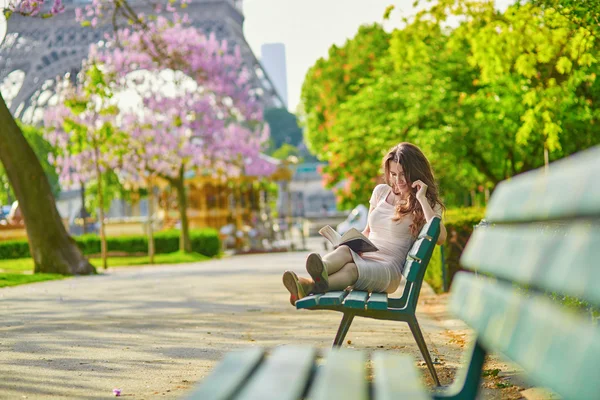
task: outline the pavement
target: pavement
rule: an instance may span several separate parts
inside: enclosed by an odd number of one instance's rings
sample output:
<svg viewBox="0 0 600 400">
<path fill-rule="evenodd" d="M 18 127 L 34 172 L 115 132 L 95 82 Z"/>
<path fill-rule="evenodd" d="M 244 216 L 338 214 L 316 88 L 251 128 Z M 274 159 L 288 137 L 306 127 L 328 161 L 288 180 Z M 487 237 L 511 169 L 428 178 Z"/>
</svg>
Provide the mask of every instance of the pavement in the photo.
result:
<svg viewBox="0 0 600 400">
<path fill-rule="evenodd" d="M 207 375 L 226 352 L 251 346 L 272 347 L 285 344 L 303 344 L 326 348 L 330 347 L 341 317 L 339 312 L 296 310 L 289 303 L 289 296 L 281 282 L 281 275 L 287 268 L 303 274 L 307 251 L 236 256 L 190 264 L 113 268 L 100 275 L 39 283 L 0 289 L 0 399 L 94 399 L 114 397 L 112 389 L 120 389 L 122 397 L 140 399 L 185 397 L 196 384 Z M 435 295 L 429 286 L 424 285 L 417 315 L 443 385 L 451 383 L 460 364 L 469 332 L 465 326 L 446 312 L 447 295 Z M 404 323 L 356 318 L 348 334 L 345 346 L 360 349 L 399 351 L 413 355 L 426 383 L 432 384 L 410 331 Z M 506 388 L 500 392 L 492 387 L 484 398 L 521 398 Z M 314 250 L 322 250 L 322 241 L 312 239 L 308 245 Z M 495 362 L 504 371 L 511 370 L 505 363 Z"/>
</svg>

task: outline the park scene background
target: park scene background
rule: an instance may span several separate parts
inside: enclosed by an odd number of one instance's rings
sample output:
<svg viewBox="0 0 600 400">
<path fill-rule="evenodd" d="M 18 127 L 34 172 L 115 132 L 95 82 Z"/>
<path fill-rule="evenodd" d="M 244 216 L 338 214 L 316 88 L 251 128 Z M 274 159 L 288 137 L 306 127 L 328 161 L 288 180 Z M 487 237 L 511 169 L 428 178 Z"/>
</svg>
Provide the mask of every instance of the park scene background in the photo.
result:
<svg viewBox="0 0 600 400">
<path fill-rule="evenodd" d="M 598 128 L 600 4 L 593 0 L 470 1 L 462 0 L 372 2 L 378 19 L 364 21 L 340 43 L 329 43 L 326 56 L 306 61 L 295 100 L 288 97 L 285 69 L 258 59 L 244 38 L 244 2 L 231 0 L 147 2 L 95 0 L 91 2 L 23 1 L 4 3 L 5 22 L 0 31 L 0 183 L 0 288 L 50 280 L 78 281 L 72 275 L 109 275 L 118 267 L 157 264 L 156 273 L 165 274 L 163 266 L 202 269 L 202 265 L 235 264 L 235 258 L 258 254 L 285 263 L 287 254 L 303 256 L 308 249 L 324 250 L 316 232 L 321 226 L 361 217 L 354 207 L 367 204 L 373 188 L 381 181 L 381 158 L 389 148 L 402 141 L 416 143 L 430 159 L 447 209 L 443 217 L 450 237 L 436 251 L 424 278 L 435 293 L 443 297 L 459 267 L 460 254 L 474 228 L 483 222 L 487 202 L 499 182 L 600 144 Z M 37 23 L 52 29 L 66 23 L 81 29 L 69 43 L 67 30 L 48 41 L 15 31 Z M 80 39 L 81 31 L 92 37 L 84 52 L 68 49 Z M 25 65 L 19 57 L 33 52 L 40 65 Z M 68 60 L 59 73 L 48 67 L 59 60 Z M 344 18 L 343 2 L 329 19 Z M 235 285 L 227 285 L 229 293 L 237 293 Z M 239 258 L 240 262 L 258 262 L 251 258 Z"/>
</svg>

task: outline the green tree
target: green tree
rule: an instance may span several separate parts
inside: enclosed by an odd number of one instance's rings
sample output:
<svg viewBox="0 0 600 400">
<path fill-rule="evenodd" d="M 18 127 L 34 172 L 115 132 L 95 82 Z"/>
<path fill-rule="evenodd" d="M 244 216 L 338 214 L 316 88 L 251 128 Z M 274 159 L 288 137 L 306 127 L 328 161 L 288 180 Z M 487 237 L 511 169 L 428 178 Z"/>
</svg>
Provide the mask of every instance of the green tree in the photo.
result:
<svg viewBox="0 0 600 400">
<path fill-rule="evenodd" d="M 304 112 L 303 119 L 306 127 L 305 138 L 309 149 L 321 159 L 327 161 L 330 157 L 326 146 L 331 142 L 330 136 L 331 128 L 335 125 L 338 109 L 341 104 L 367 84 L 367 80 L 371 73 L 375 71 L 380 60 L 387 52 L 389 45 L 389 35 L 378 23 L 368 26 L 361 26 L 355 36 L 347 41 L 343 47 L 331 46 L 327 60 L 321 57 L 307 73 L 302 88 L 301 99 Z"/>
<path fill-rule="evenodd" d="M 298 125 L 297 117 L 284 108 L 271 108 L 264 111 L 264 120 L 268 123 L 270 131 L 270 151 L 272 152 L 280 148 L 285 144 L 296 146 L 302 142 L 303 136 L 302 130 Z"/>
<path fill-rule="evenodd" d="M 447 204 L 461 203 L 465 193 L 478 188 L 492 188 L 501 180 L 544 164 L 544 156 L 551 161 L 600 142 L 596 126 L 598 119 L 597 46 L 591 33 L 557 12 L 532 5 L 515 5 L 501 14 L 488 3 L 444 0 L 422 13 L 403 28 L 392 32 L 388 51 L 382 54 L 375 68 L 358 77 L 353 91 L 329 104 L 305 102 L 306 115 L 335 115 L 335 123 L 325 127 L 307 122 L 307 136 L 320 158 L 329 162 L 324 172 L 331 186 L 344 180 L 348 183 L 340 196 L 347 206 L 367 200 L 379 170 L 379 162 L 386 149 L 401 141 L 410 141 L 420 146 L 432 161 Z M 317 81 L 311 71 L 317 67 L 335 77 L 344 66 L 338 59 L 318 60 L 305 79 L 303 93 L 319 93 L 329 81 Z M 463 22 L 455 29 L 447 28 L 445 22 L 449 15 L 458 15 Z"/>
</svg>

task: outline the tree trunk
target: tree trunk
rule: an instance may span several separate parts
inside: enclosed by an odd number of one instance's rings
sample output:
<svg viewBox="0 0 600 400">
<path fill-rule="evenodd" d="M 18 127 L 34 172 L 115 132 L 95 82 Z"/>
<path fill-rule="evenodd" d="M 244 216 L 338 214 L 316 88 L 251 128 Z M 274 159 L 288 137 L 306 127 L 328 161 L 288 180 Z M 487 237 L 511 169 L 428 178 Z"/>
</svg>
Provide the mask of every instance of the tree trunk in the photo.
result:
<svg viewBox="0 0 600 400">
<path fill-rule="evenodd" d="M 29 243 L 30 252 L 34 262 L 36 272 L 67 274 L 91 274 L 97 272 L 83 255 L 73 239 L 68 234 L 57 211 L 54 197 L 47 179 L 38 159 L 15 122 L 0 93 L 0 158 L 19 204 L 24 220 Z"/>
<path fill-rule="evenodd" d="M 147 184 L 148 192 L 148 247 L 149 263 L 152 264 L 154 263 L 155 246 L 153 232 L 153 217 L 154 209 L 153 205 L 154 199 L 153 185 L 153 181 L 152 177 L 150 177 Z"/>
<path fill-rule="evenodd" d="M 178 205 L 180 216 L 181 225 L 180 234 L 180 251 L 187 252 L 191 252 L 191 244 L 189 234 L 189 223 L 187 215 L 187 199 L 185 190 L 184 179 L 184 169 L 185 168 L 181 167 L 178 179 L 171 179 L 171 183 L 177 189 Z"/>
<path fill-rule="evenodd" d="M 100 230 L 101 248 L 101 256 L 103 269 L 107 270 L 107 248 L 105 232 L 104 202 L 103 193 L 102 176 L 99 165 L 99 151 L 97 146 L 94 149 L 95 159 L 95 165 L 97 184 L 97 190 L 99 209 Z"/>
</svg>

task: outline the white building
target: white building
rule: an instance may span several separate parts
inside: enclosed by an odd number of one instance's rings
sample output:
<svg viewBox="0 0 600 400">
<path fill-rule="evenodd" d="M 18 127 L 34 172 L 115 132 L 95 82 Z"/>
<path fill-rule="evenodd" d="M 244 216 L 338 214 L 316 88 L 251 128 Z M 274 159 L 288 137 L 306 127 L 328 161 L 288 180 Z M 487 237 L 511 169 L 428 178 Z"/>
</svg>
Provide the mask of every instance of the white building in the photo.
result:
<svg viewBox="0 0 600 400">
<path fill-rule="evenodd" d="M 275 86 L 276 91 L 279 93 L 287 109 L 288 103 L 287 74 L 286 56 L 285 45 L 282 43 L 269 43 L 261 46 L 261 62 L 269 77 Z"/>
</svg>

